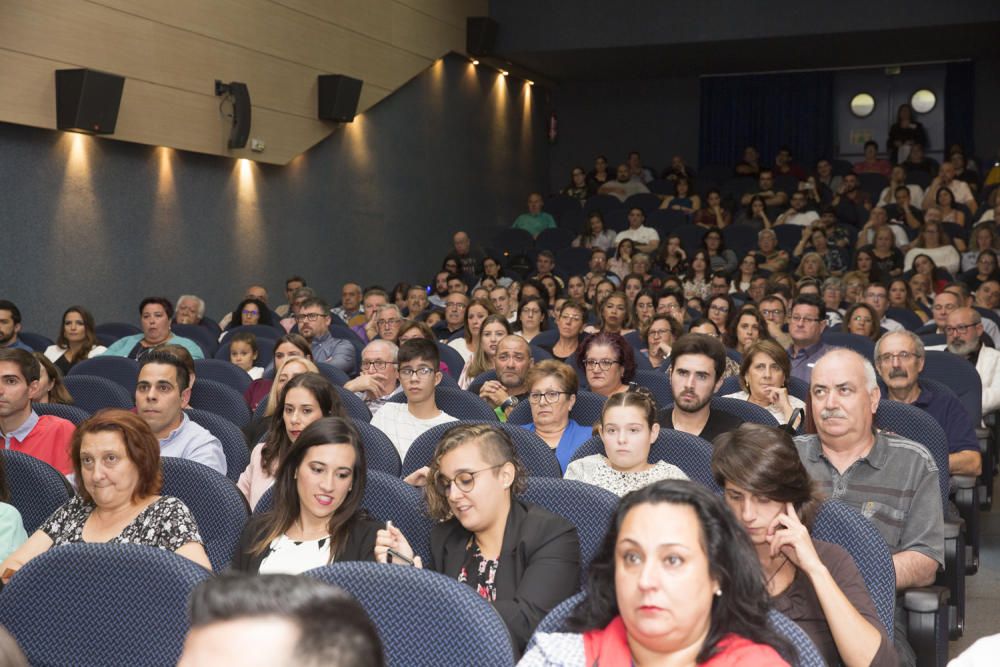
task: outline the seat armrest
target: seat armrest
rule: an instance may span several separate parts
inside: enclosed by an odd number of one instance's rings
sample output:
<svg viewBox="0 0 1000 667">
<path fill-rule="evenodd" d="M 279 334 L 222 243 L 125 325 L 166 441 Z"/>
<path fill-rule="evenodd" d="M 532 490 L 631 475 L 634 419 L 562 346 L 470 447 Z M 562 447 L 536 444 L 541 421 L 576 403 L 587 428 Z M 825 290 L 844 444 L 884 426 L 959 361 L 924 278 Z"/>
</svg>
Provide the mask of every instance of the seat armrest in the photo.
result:
<svg viewBox="0 0 1000 667">
<path fill-rule="evenodd" d="M 915 654 L 918 667 L 942 667 L 947 663 L 949 612 L 949 593 L 945 588 L 933 586 L 906 590 L 898 601 L 906 612 L 907 639 Z"/>
</svg>

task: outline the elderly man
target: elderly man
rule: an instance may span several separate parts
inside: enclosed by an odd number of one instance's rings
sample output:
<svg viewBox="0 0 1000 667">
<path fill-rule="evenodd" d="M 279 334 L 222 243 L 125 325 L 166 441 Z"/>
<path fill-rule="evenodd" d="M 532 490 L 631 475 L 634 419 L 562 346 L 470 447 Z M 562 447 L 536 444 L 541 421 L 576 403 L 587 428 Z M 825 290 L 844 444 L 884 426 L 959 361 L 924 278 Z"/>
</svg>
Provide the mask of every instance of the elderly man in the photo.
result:
<svg viewBox="0 0 1000 667">
<path fill-rule="evenodd" d="M 943 429 L 947 437 L 949 448 L 949 470 L 952 474 L 978 476 L 981 471 L 981 457 L 972 420 L 962 405 L 954 395 L 949 393 L 940 393 L 919 382 L 919 373 L 923 370 L 925 357 L 924 345 L 917 335 L 908 331 L 887 333 L 876 342 L 875 353 L 877 369 L 888 390 L 890 400 L 914 405 L 931 415 Z"/>
<path fill-rule="evenodd" d="M 790 318 L 789 333 L 793 344 L 787 349 L 792 367 L 792 376 L 808 382 L 816 361 L 825 354 L 828 348 L 822 341 L 822 333 L 826 325 L 826 317 L 825 306 L 818 296 L 804 295 L 797 298 L 793 303 Z"/>
<path fill-rule="evenodd" d="M 181 296 L 177 299 L 174 320 L 177 324 L 188 325 L 196 325 L 200 324 L 206 309 L 206 304 L 201 298 L 195 295 L 187 294 Z"/>
<path fill-rule="evenodd" d="M 475 280 L 481 263 L 485 256 L 482 250 L 472 247 L 471 240 L 468 234 L 463 231 L 458 231 L 453 236 L 453 252 L 455 257 L 459 260 L 463 274 L 470 280 Z"/>
<path fill-rule="evenodd" d="M 136 412 L 148 425 L 160 443 L 161 455 L 187 459 L 201 463 L 224 475 L 227 471 L 227 464 L 220 441 L 206 429 L 191 420 L 184 410 L 188 405 L 191 396 L 190 377 L 184 362 L 175 355 L 163 350 L 154 350 L 142 357 L 135 392 Z"/>
<path fill-rule="evenodd" d="M 364 321 L 360 324 L 351 326 L 351 328 L 365 344 L 378 336 L 378 324 L 376 319 L 379 309 L 389 304 L 389 297 L 386 291 L 377 287 L 372 287 L 364 292 L 362 315 Z"/>
<path fill-rule="evenodd" d="M 379 307 L 375 318 L 378 339 L 396 342 L 400 331 L 403 320 L 402 314 L 400 308 L 394 304 L 390 304 Z"/>
<path fill-rule="evenodd" d="M 817 434 L 800 436 L 795 439 L 802 461 L 823 495 L 844 501 L 865 515 L 881 533 L 892 553 L 898 591 L 932 584 L 939 566 L 944 566 L 944 523 L 938 470 L 930 453 L 921 445 L 889 433 L 873 430 L 873 419 L 880 397 L 875 371 L 870 362 L 856 352 L 838 348 L 827 352 L 814 366 L 810 388 L 811 412 L 815 419 Z M 905 621 L 901 605 L 896 605 L 896 645 L 908 664 L 916 662 L 905 642 Z"/>
<path fill-rule="evenodd" d="M 335 338 L 330 333 L 331 318 L 329 305 L 320 298 L 311 298 L 302 303 L 296 316 L 299 332 L 311 345 L 312 357 L 315 362 L 330 364 L 350 375 L 354 375 L 356 353 L 354 347 L 349 341 Z"/>
<path fill-rule="evenodd" d="M 966 285 L 956 282 L 946 286 L 942 292 L 935 297 L 932 309 L 933 320 L 924 325 L 916 333 L 921 336 L 930 333 L 946 334 L 945 327 L 950 313 L 960 308 L 971 307 L 973 301 Z M 981 322 L 984 332 L 991 340 L 995 347 L 1000 346 L 1000 327 L 989 318 Z"/>
<path fill-rule="evenodd" d="M 425 287 L 421 285 L 413 285 L 407 291 L 407 316 L 410 320 L 416 318 L 429 308 L 429 304 L 428 295 Z"/>
<path fill-rule="evenodd" d="M 29 352 L 33 352 L 32 348 L 18 339 L 18 334 L 21 330 L 21 313 L 17 306 L 12 302 L 5 300 L 0 300 L 0 348 L 5 348 L 20 349 Z"/>
<path fill-rule="evenodd" d="M 984 331 L 982 324 L 982 316 L 974 308 L 959 308 L 949 312 L 944 330 L 947 340 L 946 346 L 932 346 L 927 349 L 945 349 L 949 352 L 966 360 L 975 366 L 982 380 L 982 414 L 1000 410 L 1000 351 L 983 344 Z"/>
<path fill-rule="evenodd" d="M 525 385 L 525 378 L 533 363 L 530 347 L 525 339 L 516 335 L 507 335 L 499 341 L 494 358 L 494 366 L 497 379 L 485 381 L 478 395 L 495 410 L 501 421 L 505 421 L 511 410 L 525 397 L 529 390 Z"/>
<path fill-rule="evenodd" d="M 353 392 L 363 399 L 373 416 L 393 396 L 401 391 L 397 366 L 398 348 L 394 342 L 383 340 L 375 340 L 367 345 L 361 354 L 360 375 L 344 385 L 345 389 Z"/>
<path fill-rule="evenodd" d="M 446 342 L 454 335 L 464 328 L 465 312 L 469 302 L 469 298 L 466 294 L 459 292 L 453 292 L 448 295 L 444 303 L 445 314 L 444 319 L 433 327 L 433 332 L 441 342 Z"/>
<path fill-rule="evenodd" d="M 761 313 L 767 323 L 768 332 L 782 347 L 786 349 L 792 346 L 793 342 L 789 334 L 783 330 L 786 323 L 786 305 L 784 300 L 779 296 L 775 294 L 762 296 L 758 304 Z"/>
<path fill-rule="evenodd" d="M 268 302 L 268 292 L 264 286 L 257 284 L 252 284 L 247 289 L 243 299 L 256 298 L 269 307 Z M 232 319 L 232 312 L 227 312 L 219 321 L 220 328 L 224 330 L 228 327 Z"/>
<path fill-rule="evenodd" d="M 534 192 L 529 195 L 527 204 L 528 208 L 528 212 L 520 215 L 513 224 L 513 229 L 521 229 L 528 232 L 533 237 L 537 237 L 543 230 L 551 228 L 555 228 L 556 224 L 553 217 L 548 213 L 542 210 L 544 201 L 540 193 Z"/>
<path fill-rule="evenodd" d="M 334 314 L 341 318 L 350 328 L 364 323 L 366 320 L 364 308 L 361 304 L 362 300 L 362 289 L 359 284 L 352 282 L 348 282 L 343 285 L 342 290 L 341 305 L 333 309 Z"/>
<path fill-rule="evenodd" d="M 300 287 L 293 294 L 290 303 L 290 309 L 286 317 L 281 319 L 280 323 L 286 332 L 291 332 L 297 325 L 296 318 L 301 305 L 310 299 L 317 297 L 315 291 L 309 287 Z"/>
</svg>

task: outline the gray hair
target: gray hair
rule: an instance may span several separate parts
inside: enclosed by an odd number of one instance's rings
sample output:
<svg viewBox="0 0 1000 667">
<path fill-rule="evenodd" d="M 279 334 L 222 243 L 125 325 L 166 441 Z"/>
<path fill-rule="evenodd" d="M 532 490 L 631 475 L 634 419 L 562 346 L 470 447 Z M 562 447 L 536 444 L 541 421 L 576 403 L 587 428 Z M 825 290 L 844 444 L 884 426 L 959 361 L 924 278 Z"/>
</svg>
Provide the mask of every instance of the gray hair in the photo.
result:
<svg viewBox="0 0 1000 667">
<path fill-rule="evenodd" d="M 878 377 L 875 369 L 872 363 L 869 359 L 857 352 L 851 349 L 843 347 L 831 347 L 817 360 L 817 364 L 826 357 L 833 353 L 845 353 L 854 356 L 862 363 L 865 380 L 866 389 L 870 392 L 875 390 L 878 386 Z"/>
<path fill-rule="evenodd" d="M 206 307 L 205 301 L 196 295 L 190 294 L 184 294 L 178 297 L 175 303 L 179 306 L 182 301 L 186 299 L 195 301 L 197 305 L 197 315 L 199 319 L 203 318 L 205 313 Z"/>
<path fill-rule="evenodd" d="M 828 289 L 837 289 L 843 292 L 844 288 L 843 282 L 840 277 L 830 277 L 823 281 L 821 288 L 824 292 Z"/>
<path fill-rule="evenodd" d="M 925 346 L 921 338 L 911 331 L 905 330 L 901 330 L 888 333 L 879 338 L 875 345 L 874 356 L 877 359 L 880 355 L 882 342 L 891 336 L 900 335 L 907 337 L 913 343 L 916 355 L 922 358 L 925 356 Z"/>
<path fill-rule="evenodd" d="M 300 299 L 311 299 L 316 297 L 316 292 L 311 287 L 304 286 L 295 290 L 292 295 L 292 302 L 296 301 Z"/>
<path fill-rule="evenodd" d="M 393 363 L 398 362 L 398 351 L 399 349 L 397 344 L 391 341 L 383 339 L 376 339 L 369 343 L 364 349 L 367 350 L 379 346 L 386 347 L 390 351 Z"/>
<path fill-rule="evenodd" d="M 762 229 L 758 234 L 758 241 L 768 235 L 777 240 L 776 233 L 772 229 Z"/>
</svg>

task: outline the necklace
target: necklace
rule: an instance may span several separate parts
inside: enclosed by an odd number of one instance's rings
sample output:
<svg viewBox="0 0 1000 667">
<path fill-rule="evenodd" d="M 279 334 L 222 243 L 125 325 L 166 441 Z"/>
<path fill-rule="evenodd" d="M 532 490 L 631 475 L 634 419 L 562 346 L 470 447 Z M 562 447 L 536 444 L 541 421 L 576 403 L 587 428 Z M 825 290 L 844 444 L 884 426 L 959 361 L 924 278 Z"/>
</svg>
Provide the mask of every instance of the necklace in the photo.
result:
<svg viewBox="0 0 1000 667">
<path fill-rule="evenodd" d="M 765 583 L 766 588 L 770 588 L 771 583 L 788 562 L 788 557 L 783 555 L 783 560 L 781 564 L 767 579 Z"/>
</svg>

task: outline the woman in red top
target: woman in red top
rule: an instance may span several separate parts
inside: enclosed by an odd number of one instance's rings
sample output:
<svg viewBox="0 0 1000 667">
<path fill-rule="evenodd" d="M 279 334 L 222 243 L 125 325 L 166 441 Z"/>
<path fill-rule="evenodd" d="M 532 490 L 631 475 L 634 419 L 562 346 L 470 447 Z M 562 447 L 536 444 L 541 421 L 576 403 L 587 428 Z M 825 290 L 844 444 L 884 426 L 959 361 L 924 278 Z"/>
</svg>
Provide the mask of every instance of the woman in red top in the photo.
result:
<svg viewBox="0 0 1000 667">
<path fill-rule="evenodd" d="M 623 497 L 601 550 L 590 566 L 586 596 L 568 621 L 569 629 L 582 634 L 544 633 L 537 635 L 519 666 L 564 665 L 599 666 L 670 664 L 720 667 L 738 665 L 742 667 L 785 665 L 795 649 L 767 627 L 769 601 L 761 571 L 749 540 L 720 498 L 694 481 L 666 480 L 650 485 Z"/>
</svg>

